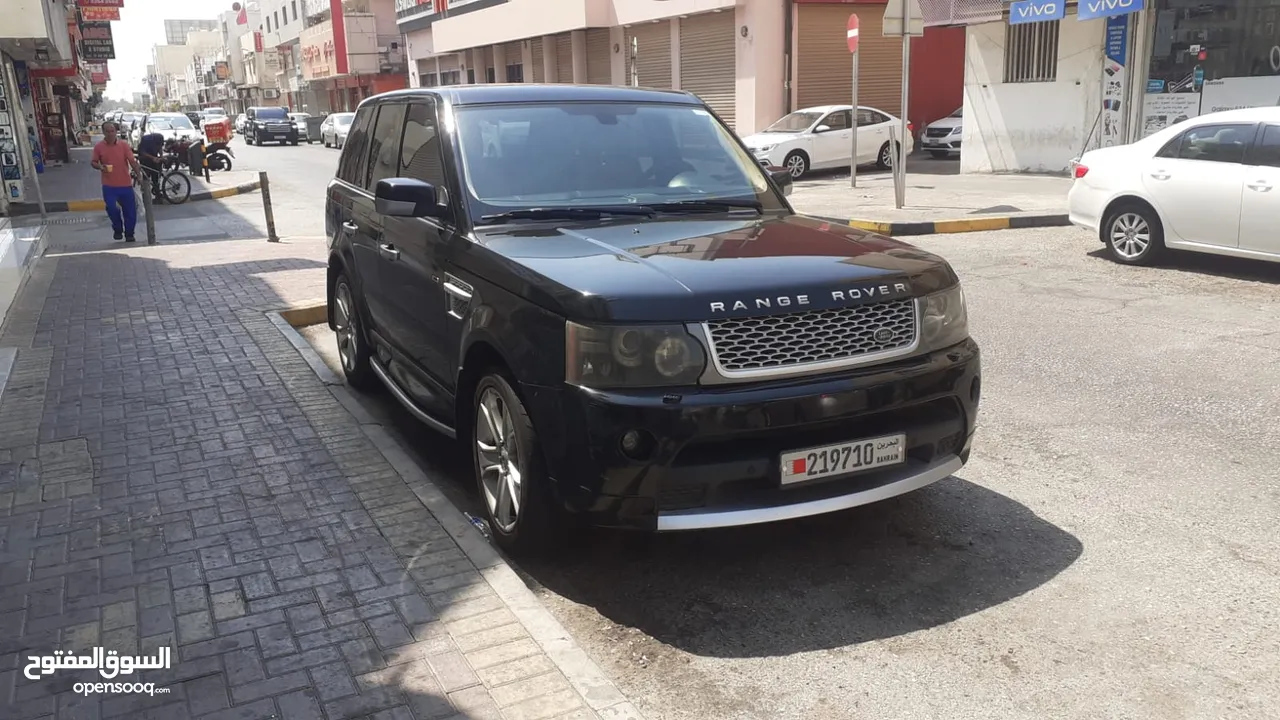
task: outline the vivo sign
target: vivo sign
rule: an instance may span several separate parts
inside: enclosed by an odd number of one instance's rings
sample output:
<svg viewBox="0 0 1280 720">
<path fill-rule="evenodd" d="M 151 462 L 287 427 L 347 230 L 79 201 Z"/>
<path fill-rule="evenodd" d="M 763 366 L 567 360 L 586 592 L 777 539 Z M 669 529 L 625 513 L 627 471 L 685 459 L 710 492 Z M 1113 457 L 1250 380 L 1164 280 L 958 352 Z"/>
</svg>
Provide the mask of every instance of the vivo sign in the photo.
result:
<svg viewBox="0 0 1280 720">
<path fill-rule="evenodd" d="M 1079 0 L 1078 9 L 1078 20 L 1087 20 L 1128 14 L 1144 9 L 1144 0 Z"/>
<path fill-rule="evenodd" d="M 1063 19 L 1065 10 L 1065 0 L 1021 0 L 1010 5 L 1010 24 L 1017 24 L 1056 20 Z M 1081 0 L 1082 3 L 1089 0 Z"/>
</svg>

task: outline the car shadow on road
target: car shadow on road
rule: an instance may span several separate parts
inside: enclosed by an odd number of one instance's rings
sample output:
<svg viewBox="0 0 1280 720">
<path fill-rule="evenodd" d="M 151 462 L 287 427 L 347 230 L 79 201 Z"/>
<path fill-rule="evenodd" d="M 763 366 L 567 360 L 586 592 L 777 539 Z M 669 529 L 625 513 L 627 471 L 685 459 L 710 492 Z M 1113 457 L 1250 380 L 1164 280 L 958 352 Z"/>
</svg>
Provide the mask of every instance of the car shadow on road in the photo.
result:
<svg viewBox="0 0 1280 720">
<path fill-rule="evenodd" d="M 908 156 L 907 169 L 909 175 L 958 175 L 960 166 L 958 158 L 937 159 L 924 152 L 918 152 Z M 799 182 L 814 180 L 835 180 L 849 177 L 848 165 L 842 168 L 810 170 Z M 891 171 L 887 168 L 881 168 L 873 164 L 858 166 L 859 177 L 868 176 L 889 175 Z"/>
<path fill-rule="evenodd" d="M 1276 285 L 1280 285 L 1280 263 L 1195 252 L 1178 251 L 1169 253 L 1157 267 L 1166 270 L 1238 280 Z M 1112 262 L 1110 255 L 1104 247 L 1087 253 L 1092 257 Z"/>
<path fill-rule="evenodd" d="M 718 531 L 662 536 L 633 536 L 596 532 L 572 555 L 541 563 L 522 562 L 522 569 L 553 592 L 593 608 L 617 624 L 634 627 L 664 643 L 701 657 L 766 657 L 850 646 L 939 626 L 1004 603 L 1042 586 L 1072 564 L 1083 553 L 1081 541 L 1004 495 L 955 476 L 914 494 L 845 512 L 805 520 Z"/>
</svg>

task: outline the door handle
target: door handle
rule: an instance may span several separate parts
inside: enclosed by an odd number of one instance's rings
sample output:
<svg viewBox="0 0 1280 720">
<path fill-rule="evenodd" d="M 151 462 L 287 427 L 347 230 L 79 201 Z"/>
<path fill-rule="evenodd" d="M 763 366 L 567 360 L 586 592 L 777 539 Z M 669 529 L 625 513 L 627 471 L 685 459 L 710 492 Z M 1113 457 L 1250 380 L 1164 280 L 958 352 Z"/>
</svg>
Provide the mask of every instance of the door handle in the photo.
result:
<svg viewBox="0 0 1280 720">
<path fill-rule="evenodd" d="M 1273 186 L 1269 183 L 1265 181 L 1259 181 L 1255 183 L 1251 183 L 1247 185 L 1249 188 L 1259 192 L 1267 192 L 1271 190 Z"/>
<path fill-rule="evenodd" d="M 1161 181 L 1169 179 L 1170 175 L 1161 171 L 1159 171 L 1150 173 L 1151 177 L 1157 180 L 1161 180 Z"/>
<path fill-rule="evenodd" d="M 342 228 L 345 233 L 349 235 L 354 233 L 358 231 L 358 226 L 350 221 L 342 222 Z"/>
<path fill-rule="evenodd" d="M 401 252 L 392 245 L 388 243 L 380 243 L 378 246 L 378 253 L 385 259 L 392 261 L 398 261 Z"/>
</svg>

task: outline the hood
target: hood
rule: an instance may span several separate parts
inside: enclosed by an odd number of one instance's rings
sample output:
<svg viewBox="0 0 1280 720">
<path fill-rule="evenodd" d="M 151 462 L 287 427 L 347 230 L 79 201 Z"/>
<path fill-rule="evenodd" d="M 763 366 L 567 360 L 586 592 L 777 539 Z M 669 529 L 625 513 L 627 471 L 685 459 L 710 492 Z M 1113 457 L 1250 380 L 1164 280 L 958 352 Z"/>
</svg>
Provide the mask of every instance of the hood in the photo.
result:
<svg viewBox="0 0 1280 720">
<path fill-rule="evenodd" d="M 745 317 L 838 307 L 895 297 L 924 295 L 953 285 L 958 278 L 942 258 L 892 239 L 842 225 L 794 215 L 788 217 L 714 220 L 679 217 L 636 224 L 628 223 L 544 225 L 519 229 L 481 228 L 476 239 L 496 255 L 486 258 L 484 252 L 458 258 L 465 267 L 471 262 L 503 262 L 521 285 L 509 289 L 558 314 L 582 321 L 692 322 L 724 317 Z M 489 277 L 501 277 L 484 268 L 472 267 L 473 271 Z"/>
<path fill-rule="evenodd" d="M 935 121 L 927 125 L 926 128 L 945 129 L 950 129 L 962 126 L 963 118 L 948 116 Z"/>
<path fill-rule="evenodd" d="M 748 147 L 754 149 L 773 145 L 794 140 L 802 136 L 802 133 L 796 133 L 762 132 L 742 138 L 743 143 Z"/>
</svg>

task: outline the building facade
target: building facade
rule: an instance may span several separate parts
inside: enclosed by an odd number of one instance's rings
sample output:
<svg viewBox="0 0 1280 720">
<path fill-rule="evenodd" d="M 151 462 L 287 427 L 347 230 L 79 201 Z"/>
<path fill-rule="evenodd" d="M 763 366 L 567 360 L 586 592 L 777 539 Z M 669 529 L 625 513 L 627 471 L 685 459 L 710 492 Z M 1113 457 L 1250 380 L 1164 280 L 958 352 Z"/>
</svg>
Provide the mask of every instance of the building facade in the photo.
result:
<svg viewBox="0 0 1280 720">
<path fill-rule="evenodd" d="M 696 93 L 741 135 L 759 131 L 794 109 L 851 102 L 852 64 L 847 47 L 846 24 L 851 13 L 859 13 L 861 28 L 859 101 L 894 114 L 901 112 L 902 40 L 882 34 L 886 0 L 564 0 L 552 4 L 533 0 L 399 0 L 396 13 L 409 50 L 410 83 L 415 86 L 495 82 L 560 82 L 629 85 L 678 89 Z M 932 71 L 919 73 L 923 113 L 930 121 L 955 110 L 961 103 L 962 30 L 938 28 L 913 41 L 912 50 L 935 55 Z"/>
<path fill-rule="evenodd" d="M 361 100 L 376 94 L 409 86 L 409 75 L 403 39 L 398 28 L 394 0 L 311 0 L 305 9 L 309 13 L 306 25 L 299 35 L 301 80 L 307 86 L 316 106 L 310 113 L 354 110 Z"/>
<path fill-rule="evenodd" d="M 187 35 L 192 32 L 209 32 L 218 30 L 218 24 L 216 20 L 206 19 L 167 19 L 163 21 L 167 45 L 183 45 L 187 43 Z"/>
<path fill-rule="evenodd" d="M 1072 160 L 1089 149 L 1134 142 L 1180 120 L 1225 109 L 1280 105 L 1280 0 L 1227 0 L 1187 2 L 1180 0 L 1083 0 L 1067 7 L 1043 0 L 1035 5 L 1050 11 L 1029 19 L 1007 13 L 999 19 L 966 27 L 964 110 L 961 165 L 964 172 L 1066 172 Z"/>
</svg>

